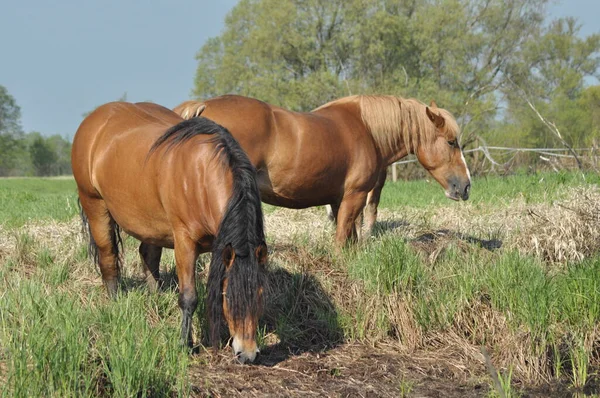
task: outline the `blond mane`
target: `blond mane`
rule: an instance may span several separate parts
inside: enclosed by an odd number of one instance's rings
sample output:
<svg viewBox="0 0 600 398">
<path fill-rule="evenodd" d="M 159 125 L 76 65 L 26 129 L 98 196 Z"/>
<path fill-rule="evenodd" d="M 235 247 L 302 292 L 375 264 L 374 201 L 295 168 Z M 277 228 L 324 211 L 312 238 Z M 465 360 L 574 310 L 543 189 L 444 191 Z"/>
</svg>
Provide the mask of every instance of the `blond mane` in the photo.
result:
<svg viewBox="0 0 600 398">
<path fill-rule="evenodd" d="M 433 141 L 436 135 L 436 130 L 426 113 L 426 105 L 415 99 L 408 99 L 386 95 L 356 95 L 337 99 L 314 110 L 319 110 L 331 106 L 351 102 L 357 102 L 360 108 L 362 121 L 371 133 L 379 148 L 386 151 L 397 151 L 401 139 L 409 153 L 415 151 L 422 144 Z M 432 108 L 432 110 L 444 118 L 450 139 L 458 136 L 459 128 L 452 114 L 443 108 Z"/>
<path fill-rule="evenodd" d="M 172 110 L 184 119 L 190 119 L 194 117 L 200 116 L 200 115 L 204 110 L 206 106 L 203 102 L 195 100 L 190 100 L 182 102 Z"/>
</svg>

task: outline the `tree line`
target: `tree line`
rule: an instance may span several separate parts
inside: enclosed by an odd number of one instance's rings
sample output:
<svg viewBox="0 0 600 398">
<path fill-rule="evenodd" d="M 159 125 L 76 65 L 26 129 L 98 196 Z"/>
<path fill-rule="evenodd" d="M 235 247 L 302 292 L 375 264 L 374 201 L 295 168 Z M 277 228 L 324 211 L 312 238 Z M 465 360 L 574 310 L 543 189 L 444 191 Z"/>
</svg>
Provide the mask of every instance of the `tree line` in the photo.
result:
<svg viewBox="0 0 600 398">
<path fill-rule="evenodd" d="M 23 133 L 20 121 L 20 109 L 15 100 L 8 92 L 4 86 L 0 85 L 0 176 L 46 176 L 71 174 L 70 156 L 71 144 L 68 140 L 58 135 L 46 137 L 37 132 Z"/>
</svg>

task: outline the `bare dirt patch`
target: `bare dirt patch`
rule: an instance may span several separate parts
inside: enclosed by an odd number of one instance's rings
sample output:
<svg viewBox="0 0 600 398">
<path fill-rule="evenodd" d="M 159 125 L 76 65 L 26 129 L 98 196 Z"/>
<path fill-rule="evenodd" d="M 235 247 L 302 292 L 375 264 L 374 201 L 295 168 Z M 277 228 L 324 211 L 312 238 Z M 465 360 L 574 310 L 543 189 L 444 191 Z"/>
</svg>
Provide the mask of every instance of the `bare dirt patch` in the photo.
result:
<svg viewBox="0 0 600 398">
<path fill-rule="evenodd" d="M 262 353 L 258 363 L 249 367 L 236 364 L 227 351 L 217 356 L 203 354 L 196 365 L 192 366 L 191 377 L 194 396 L 296 397 L 312 396 L 325 397 L 400 397 L 404 396 L 425 397 L 485 397 L 489 390 L 488 385 L 465 371 L 458 371 L 433 358 L 427 358 L 416 353 L 412 355 L 398 353 L 387 347 L 374 347 L 358 344 L 348 344 L 327 351 L 302 353 L 292 355 L 283 348 L 270 349 Z"/>
</svg>

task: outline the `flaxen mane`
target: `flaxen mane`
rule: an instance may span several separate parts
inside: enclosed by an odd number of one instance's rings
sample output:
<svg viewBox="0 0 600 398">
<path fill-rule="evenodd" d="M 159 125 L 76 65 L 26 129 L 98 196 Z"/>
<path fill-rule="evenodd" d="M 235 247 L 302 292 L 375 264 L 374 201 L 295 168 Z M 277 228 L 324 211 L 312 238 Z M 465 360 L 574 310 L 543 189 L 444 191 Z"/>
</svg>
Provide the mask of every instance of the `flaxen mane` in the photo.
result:
<svg viewBox="0 0 600 398">
<path fill-rule="evenodd" d="M 172 110 L 184 119 L 190 119 L 193 117 L 199 117 L 206 107 L 206 105 L 202 102 L 194 100 L 185 101 Z"/>
<path fill-rule="evenodd" d="M 426 105 L 417 100 L 385 95 L 357 95 L 339 99 L 326 104 L 314 110 L 316 111 L 334 105 L 351 102 L 357 102 L 361 110 L 361 115 L 363 122 L 369 130 L 378 146 L 383 149 L 396 150 L 402 140 L 409 153 L 414 153 L 421 144 L 430 142 L 436 137 L 436 130 L 426 113 Z M 444 118 L 448 130 L 449 138 L 458 135 L 459 129 L 454 117 L 447 110 L 439 108 L 431 108 L 432 111 L 437 113 Z"/>
</svg>

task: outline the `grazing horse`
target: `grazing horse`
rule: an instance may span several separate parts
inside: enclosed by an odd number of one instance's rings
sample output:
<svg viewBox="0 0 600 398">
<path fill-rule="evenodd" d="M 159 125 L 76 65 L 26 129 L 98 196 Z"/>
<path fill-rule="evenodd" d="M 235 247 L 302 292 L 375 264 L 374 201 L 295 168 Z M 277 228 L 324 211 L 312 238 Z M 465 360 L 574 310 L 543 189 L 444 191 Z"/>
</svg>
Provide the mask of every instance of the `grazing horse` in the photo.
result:
<svg viewBox="0 0 600 398">
<path fill-rule="evenodd" d="M 331 204 L 337 224 L 336 239 L 338 246 L 350 240 L 358 238 L 359 229 L 354 224 L 361 224 L 362 208 L 376 209 L 385 172 L 388 165 L 412 153 L 445 190 L 447 198 L 468 200 L 471 182 L 469 172 L 458 141 L 459 127 L 451 114 L 433 103 L 428 107 L 419 101 L 391 96 L 373 96 L 361 95 L 342 98 L 324 105 L 309 113 L 297 113 L 250 98 L 234 95 L 226 95 L 203 101 L 187 101 L 174 108 L 175 112 L 186 118 L 202 115 L 226 127 L 238 141 L 258 170 L 258 182 L 262 200 L 272 205 L 297 208 Z M 366 219 L 370 229 L 375 221 L 373 217 Z"/>
<path fill-rule="evenodd" d="M 192 346 L 191 321 L 198 302 L 195 277 L 195 265 L 199 253 L 213 251 L 207 285 L 207 304 L 213 347 L 217 349 L 223 317 L 228 325 L 235 354 L 241 362 L 254 360 L 258 351 L 256 341 L 257 322 L 262 306 L 262 269 L 267 256 L 263 227 L 263 218 L 255 170 L 239 145 L 225 128 L 205 118 L 183 119 L 170 110 L 154 104 L 114 102 L 99 107 L 82 122 L 73 140 L 72 153 L 73 173 L 77 184 L 83 219 L 89 228 L 90 244 L 110 296 L 116 296 L 119 271 L 119 229 L 141 241 L 139 250 L 148 280 L 155 287 L 160 283 L 159 264 L 163 248 L 174 248 L 179 288 L 179 305 L 182 311 L 181 340 Z"/>
</svg>

